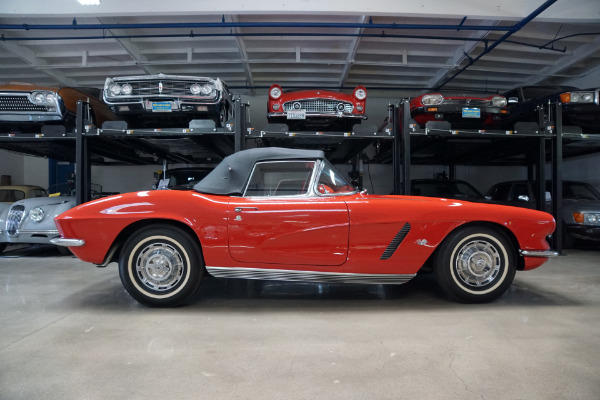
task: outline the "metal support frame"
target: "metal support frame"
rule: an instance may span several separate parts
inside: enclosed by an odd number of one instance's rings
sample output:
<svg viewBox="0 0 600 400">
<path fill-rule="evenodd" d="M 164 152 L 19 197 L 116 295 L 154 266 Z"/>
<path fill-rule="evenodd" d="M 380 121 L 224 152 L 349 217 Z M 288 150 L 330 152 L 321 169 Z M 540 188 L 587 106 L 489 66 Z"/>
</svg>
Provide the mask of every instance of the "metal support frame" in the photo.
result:
<svg viewBox="0 0 600 400">
<path fill-rule="evenodd" d="M 234 131 L 234 152 L 237 152 L 246 149 L 245 134 L 247 130 L 247 104 L 243 103 L 240 98 L 235 100 L 234 107 L 234 111 L 236 118 L 235 126 Z"/>
<path fill-rule="evenodd" d="M 556 229 L 552 238 L 553 242 L 553 248 L 560 253 L 563 247 L 563 228 L 564 222 L 562 216 L 563 195 L 562 174 L 563 140 L 562 113 L 562 106 L 560 102 L 555 105 L 555 123 L 556 129 L 554 137 L 553 135 L 552 156 L 552 212 L 556 221 Z"/>
<path fill-rule="evenodd" d="M 78 205 L 86 202 L 91 199 L 91 173 L 89 152 L 88 143 L 88 139 L 84 134 L 84 107 L 89 104 L 79 101 L 77 102 L 76 121 L 75 131 L 76 139 L 76 155 L 75 178 L 76 202 Z"/>
</svg>

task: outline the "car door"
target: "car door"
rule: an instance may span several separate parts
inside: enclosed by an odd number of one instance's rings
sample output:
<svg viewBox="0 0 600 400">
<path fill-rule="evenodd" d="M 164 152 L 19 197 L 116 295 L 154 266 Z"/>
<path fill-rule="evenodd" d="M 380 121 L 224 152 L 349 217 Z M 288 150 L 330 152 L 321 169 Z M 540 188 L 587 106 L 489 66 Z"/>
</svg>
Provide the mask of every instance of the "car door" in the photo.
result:
<svg viewBox="0 0 600 400">
<path fill-rule="evenodd" d="M 349 217 L 348 209 L 342 197 L 309 195 L 314 192 L 311 186 L 316 161 L 278 161 L 274 162 L 256 163 L 244 196 L 228 203 L 228 230 L 230 255 L 238 262 L 272 264 L 317 265 L 333 266 L 344 264 L 348 255 Z"/>
</svg>

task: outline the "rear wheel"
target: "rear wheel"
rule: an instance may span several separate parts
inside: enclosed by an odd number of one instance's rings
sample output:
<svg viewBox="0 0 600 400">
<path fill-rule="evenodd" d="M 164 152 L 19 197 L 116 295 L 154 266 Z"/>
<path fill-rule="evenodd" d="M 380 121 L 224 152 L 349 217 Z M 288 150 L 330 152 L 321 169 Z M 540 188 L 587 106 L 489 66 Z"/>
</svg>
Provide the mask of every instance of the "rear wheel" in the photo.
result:
<svg viewBox="0 0 600 400">
<path fill-rule="evenodd" d="M 511 241 L 500 231 L 491 228 L 474 226 L 458 230 L 450 234 L 443 242 L 435 258 L 435 275 L 438 283 L 447 295 L 459 301 L 471 303 L 480 303 L 492 301 L 500 296 L 510 287 L 516 272 L 517 255 Z"/>
<path fill-rule="evenodd" d="M 166 225 L 152 225 L 136 232 L 125 243 L 119 259 L 119 271 L 121 280 L 128 293 L 141 304 L 152 307 L 171 307 L 181 305 L 187 301 L 196 291 L 199 286 L 203 276 L 203 259 L 198 244 L 190 235 L 181 229 Z"/>
</svg>

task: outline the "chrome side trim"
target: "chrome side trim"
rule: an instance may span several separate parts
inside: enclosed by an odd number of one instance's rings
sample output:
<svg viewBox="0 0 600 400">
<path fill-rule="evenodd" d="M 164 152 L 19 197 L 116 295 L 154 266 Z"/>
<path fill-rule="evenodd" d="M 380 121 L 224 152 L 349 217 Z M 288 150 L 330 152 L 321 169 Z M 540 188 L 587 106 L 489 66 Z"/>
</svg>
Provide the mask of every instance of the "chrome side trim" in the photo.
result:
<svg viewBox="0 0 600 400">
<path fill-rule="evenodd" d="M 55 238 L 50 240 L 51 243 L 55 245 L 71 247 L 77 247 L 85 245 L 85 241 L 81 239 L 73 239 L 59 238 Z"/>
<path fill-rule="evenodd" d="M 524 256 L 525 257 L 554 257 L 559 255 L 560 254 L 556 251 L 550 250 L 519 250 L 520 255 Z"/>
<path fill-rule="evenodd" d="M 388 284 L 400 284 L 405 283 L 414 277 L 417 274 L 365 274 L 322 272 L 270 269 L 244 268 L 212 267 L 206 266 L 207 271 L 214 277 L 225 278 L 257 279 L 266 280 L 296 281 L 315 282 L 338 283 Z"/>
</svg>

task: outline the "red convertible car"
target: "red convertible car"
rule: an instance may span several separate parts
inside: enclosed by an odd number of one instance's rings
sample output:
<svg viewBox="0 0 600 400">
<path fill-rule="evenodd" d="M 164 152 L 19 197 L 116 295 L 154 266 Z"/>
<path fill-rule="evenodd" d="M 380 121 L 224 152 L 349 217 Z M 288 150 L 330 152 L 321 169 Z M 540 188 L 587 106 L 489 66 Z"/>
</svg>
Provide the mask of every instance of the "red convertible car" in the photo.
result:
<svg viewBox="0 0 600 400">
<path fill-rule="evenodd" d="M 491 128 L 495 125 L 508 114 L 507 101 L 505 97 L 500 95 L 482 96 L 471 96 L 443 93 L 429 93 L 410 99 L 411 118 L 422 128 L 426 127 L 427 122 L 432 121 L 446 121 L 451 124 L 451 129 L 474 129 Z"/>
<path fill-rule="evenodd" d="M 511 284 L 517 270 L 528 270 L 538 267 L 557 252 L 550 251 L 546 238 L 555 228 L 554 217 L 544 212 L 520 208 L 447 199 L 410 196 L 369 195 L 354 188 L 326 160 L 322 151 L 273 148 L 259 148 L 239 152 L 227 157 L 190 191 L 145 191 L 108 197 L 85 203 L 62 214 L 55 219 L 61 237 L 53 240 L 54 244 L 67 246 L 81 260 L 100 265 L 118 261 L 121 280 L 132 297 L 146 306 L 176 306 L 188 301 L 207 274 L 223 278 L 386 284 L 401 284 L 413 278 L 424 266 L 433 270 L 440 285 L 449 296 L 463 302 L 488 302 L 503 294 Z"/>
<path fill-rule="evenodd" d="M 333 91 L 321 90 L 283 91 L 279 85 L 272 85 L 269 91 L 267 110 L 268 123 L 286 123 L 290 130 L 333 130 L 352 131 L 354 125 L 367 118 L 365 113 L 367 92 L 365 87 L 357 86 L 351 95 Z"/>
</svg>

